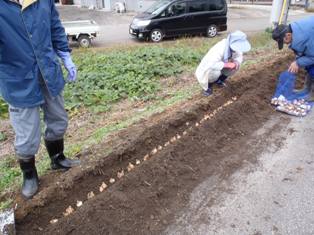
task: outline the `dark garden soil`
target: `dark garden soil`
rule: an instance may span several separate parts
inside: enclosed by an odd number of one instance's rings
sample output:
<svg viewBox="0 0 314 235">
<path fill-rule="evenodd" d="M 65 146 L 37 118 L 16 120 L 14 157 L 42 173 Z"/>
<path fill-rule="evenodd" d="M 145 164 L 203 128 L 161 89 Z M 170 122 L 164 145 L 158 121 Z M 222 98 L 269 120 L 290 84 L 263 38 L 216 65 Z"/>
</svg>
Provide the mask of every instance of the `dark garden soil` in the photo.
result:
<svg viewBox="0 0 314 235">
<path fill-rule="evenodd" d="M 18 197 L 17 204 L 16 214 L 18 234 L 160 234 L 170 224 L 174 221 L 175 214 L 186 207 L 190 194 L 204 179 L 213 175 L 218 175 L 221 180 L 228 178 L 246 162 L 256 162 L 254 154 L 250 156 L 240 153 L 245 149 L 251 148 L 247 144 L 252 134 L 274 115 L 283 115 L 275 113 L 269 102 L 275 88 L 276 80 L 280 72 L 286 69 L 288 65 L 287 55 L 279 55 L 262 64 L 252 66 L 249 73 L 240 72 L 228 82 L 228 87 L 221 89 L 216 87 L 213 97 L 205 98 L 198 94 L 192 99 L 178 107 L 156 115 L 148 120 L 144 120 L 121 132 L 110 142 L 96 147 L 81 158 L 87 158 L 97 154 L 102 154 L 109 145 L 114 151 L 100 160 L 82 166 L 64 173 L 58 172 L 52 172 L 41 178 L 41 184 L 40 193 L 27 203 Z M 70 205 L 76 210 L 68 216 L 62 215 Z M 99 188 L 103 181 L 109 186 L 103 192 L 99 192 Z M 87 194 L 92 191 L 96 195 L 87 201 Z M 121 179 L 117 177 L 117 173 L 124 170 L 124 175 Z M 77 201 L 83 201 L 83 205 L 79 209 L 76 205 Z M 127 171 L 129 163 L 134 164 L 134 169 Z M 114 178 L 116 183 L 109 183 L 110 178 Z M 59 219 L 55 224 L 50 222 L 54 219 Z M 140 163 L 136 165 L 138 159 Z"/>
</svg>

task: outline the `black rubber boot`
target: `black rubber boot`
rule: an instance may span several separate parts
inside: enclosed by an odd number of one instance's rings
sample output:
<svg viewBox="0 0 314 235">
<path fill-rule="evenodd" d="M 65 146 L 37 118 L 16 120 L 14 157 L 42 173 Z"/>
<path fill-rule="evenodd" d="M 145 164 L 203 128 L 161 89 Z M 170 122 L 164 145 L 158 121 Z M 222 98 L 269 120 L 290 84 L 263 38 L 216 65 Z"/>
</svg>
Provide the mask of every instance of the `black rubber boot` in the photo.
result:
<svg viewBox="0 0 314 235">
<path fill-rule="evenodd" d="M 80 164 L 80 160 L 75 160 L 69 159 L 65 157 L 63 152 L 64 150 L 64 141 L 63 139 L 59 139 L 61 140 L 51 141 L 45 140 L 45 144 L 49 155 L 51 159 L 51 168 L 54 170 L 60 169 L 64 169 L 66 170 L 75 166 L 81 165 Z"/>
<path fill-rule="evenodd" d="M 31 158 L 27 159 L 20 159 L 19 162 L 21 170 L 22 170 L 23 176 L 22 194 L 26 199 L 30 199 L 31 198 L 37 193 L 39 185 L 39 181 L 37 171 L 35 165 L 35 158 L 33 155 Z"/>
</svg>

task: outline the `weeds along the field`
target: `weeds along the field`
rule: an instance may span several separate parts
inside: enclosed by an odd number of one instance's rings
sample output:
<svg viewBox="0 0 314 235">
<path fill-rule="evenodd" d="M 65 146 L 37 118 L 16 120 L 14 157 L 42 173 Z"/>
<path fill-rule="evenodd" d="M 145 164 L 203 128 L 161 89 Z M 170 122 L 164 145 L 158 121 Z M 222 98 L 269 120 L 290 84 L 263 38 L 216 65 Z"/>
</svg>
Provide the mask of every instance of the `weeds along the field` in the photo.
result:
<svg viewBox="0 0 314 235">
<path fill-rule="evenodd" d="M 128 127 L 142 118 L 146 118 L 157 112 L 161 112 L 168 107 L 191 97 L 200 88 L 196 82 L 193 86 L 183 87 L 178 90 L 172 90 L 167 98 L 159 97 L 158 89 L 165 89 L 161 82 L 161 78 L 180 75 L 180 74 L 193 71 L 204 55 L 221 37 L 210 39 L 198 38 L 186 38 L 175 41 L 168 41 L 158 44 L 149 44 L 145 43 L 120 47 L 81 49 L 73 51 L 73 57 L 79 71 L 78 82 L 71 84 L 67 84 L 64 92 L 66 107 L 74 117 L 83 108 L 93 112 L 101 112 L 109 110 L 111 106 L 123 99 L 149 100 L 153 102 L 141 112 L 135 112 L 126 119 L 106 125 L 100 126 L 96 124 L 97 128 L 86 139 L 66 144 L 66 155 L 73 156 L 86 147 L 98 144 L 109 134 Z M 0 197 L 7 193 L 15 190 L 21 181 L 20 172 L 13 155 L 0 159 Z M 266 33 L 249 36 L 253 50 L 262 50 L 273 45 L 270 35 Z M 49 159 L 44 150 L 37 155 L 36 163 L 40 175 L 44 175 L 49 167 Z M 0 99 L 0 118 L 4 118 L 7 113 L 7 105 Z M 9 202 L 5 201 L 1 203 L 0 210 L 8 206 Z M 0 131 L 0 143 L 7 138 L 2 136 Z M 255 62 L 250 60 L 249 64 Z"/>
</svg>

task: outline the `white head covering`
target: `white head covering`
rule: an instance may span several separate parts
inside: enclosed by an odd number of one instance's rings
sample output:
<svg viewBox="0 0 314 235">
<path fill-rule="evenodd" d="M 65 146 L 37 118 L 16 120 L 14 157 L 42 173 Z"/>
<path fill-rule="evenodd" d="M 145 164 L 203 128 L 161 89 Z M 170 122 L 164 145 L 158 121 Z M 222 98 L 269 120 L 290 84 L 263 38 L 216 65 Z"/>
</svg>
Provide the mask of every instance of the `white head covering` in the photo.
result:
<svg viewBox="0 0 314 235">
<path fill-rule="evenodd" d="M 250 43 L 248 42 L 246 34 L 241 31 L 236 31 L 228 35 L 227 40 L 224 57 L 224 61 L 227 62 L 231 54 L 231 50 L 242 53 L 250 51 L 251 47 Z"/>
<path fill-rule="evenodd" d="M 234 51 L 243 53 L 246 52 L 250 51 L 251 47 L 250 43 L 248 42 L 246 34 L 241 31 L 236 31 L 233 33 L 231 33 L 230 38 L 230 48 Z"/>
</svg>

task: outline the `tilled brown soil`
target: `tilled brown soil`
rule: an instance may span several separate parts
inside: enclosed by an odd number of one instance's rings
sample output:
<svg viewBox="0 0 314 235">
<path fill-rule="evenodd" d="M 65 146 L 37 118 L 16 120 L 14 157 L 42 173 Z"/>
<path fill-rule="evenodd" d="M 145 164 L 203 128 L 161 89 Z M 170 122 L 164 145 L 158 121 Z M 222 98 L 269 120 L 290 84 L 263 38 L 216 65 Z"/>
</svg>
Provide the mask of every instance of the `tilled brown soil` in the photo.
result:
<svg viewBox="0 0 314 235">
<path fill-rule="evenodd" d="M 18 234 L 160 234 L 174 219 L 175 213 L 184 209 L 188 202 L 190 193 L 197 186 L 206 178 L 216 174 L 223 180 L 229 177 L 246 162 L 255 162 L 256 158 L 241 154 L 241 148 L 247 148 L 246 144 L 252 134 L 267 121 L 274 112 L 269 102 L 275 88 L 276 78 L 280 72 L 286 69 L 288 64 L 287 55 L 280 55 L 257 67 L 251 66 L 251 73 L 240 73 L 230 81 L 228 87 L 215 92 L 214 96 L 207 98 L 197 96 L 179 108 L 155 116 L 148 120 L 144 120 L 119 134 L 115 140 L 113 153 L 96 162 L 69 171 L 63 174 L 54 172 L 42 178 L 41 191 L 33 200 L 26 202 L 17 199 L 18 206 L 16 212 Z M 71 205 L 76 211 L 67 216 L 63 216 L 63 212 Z M 100 154 L 108 146 L 98 146 L 91 154 Z M 104 192 L 99 193 L 99 186 L 104 182 L 109 186 Z M 117 172 L 123 169 L 125 174 L 121 179 L 117 179 Z M 131 172 L 126 170 L 130 162 L 136 166 Z M 87 194 L 92 191 L 96 195 L 87 201 Z M 77 200 L 84 201 L 83 206 L 76 208 Z M 117 181 L 113 184 L 108 183 L 112 176 Z M 50 224 L 51 219 L 58 219 L 58 223 Z M 147 160 L 143 161 L 146 154 L 150 154 Z M 136 165 L 136 160 L 140 160 L 140 164 Z M 233 154 L 233 158 L 228 157 Z"/>
</svg>

